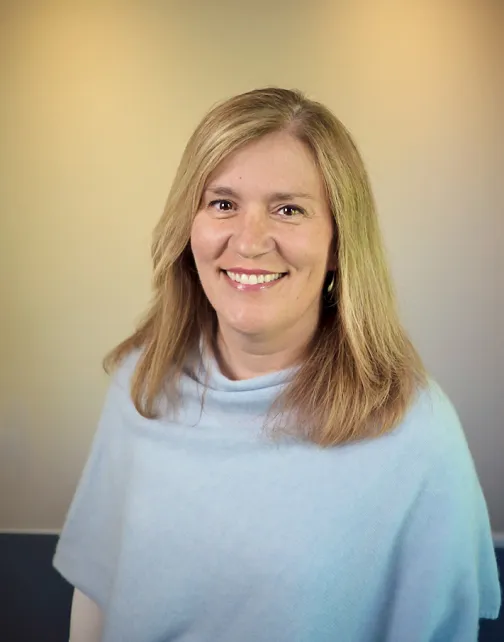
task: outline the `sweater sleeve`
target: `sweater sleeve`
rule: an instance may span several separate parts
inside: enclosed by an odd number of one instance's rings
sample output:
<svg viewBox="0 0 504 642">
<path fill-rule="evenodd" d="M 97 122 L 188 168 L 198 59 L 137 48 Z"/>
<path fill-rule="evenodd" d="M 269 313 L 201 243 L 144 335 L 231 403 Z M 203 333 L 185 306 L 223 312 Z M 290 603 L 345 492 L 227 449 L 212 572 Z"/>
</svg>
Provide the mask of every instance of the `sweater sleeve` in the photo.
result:
<svg viewBox="0 0 504 642">
<path fill-rule="evenodd" d="M 124 429 L 123 413 L 128 393 L 120 381 L 120 377 L 116 376 L 110 385 L 85 467 L 81 476 L 60 536 L 53 562 L 57 571 L 76 588 L 103 608 L 107 603 L 114 581 L 122 536 L 124 506 L 127 496 L 128 479 L 131 463 L 131 447 L 130 440 Z"/>
<path fill-rule="evenodd" d="M 470 452 L 458 418 L 447 398 L 442 401 L 443 429 L 439 439 L 441 446 L 406 523 L 398 548 L 388 615 L 387 642 L 477 642 L 480 618 L 496 619 L 499 613 L 501 598 L 498 572 L 487 507 Z"/>
</svg>

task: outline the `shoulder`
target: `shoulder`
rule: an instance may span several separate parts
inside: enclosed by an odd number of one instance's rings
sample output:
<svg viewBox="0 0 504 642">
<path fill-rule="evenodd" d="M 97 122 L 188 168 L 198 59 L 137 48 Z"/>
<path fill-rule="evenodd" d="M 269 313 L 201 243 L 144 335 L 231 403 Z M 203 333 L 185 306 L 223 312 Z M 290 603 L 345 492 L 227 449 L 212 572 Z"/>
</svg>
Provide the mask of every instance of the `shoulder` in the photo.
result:
<svg viewBox="0 0 504 642">
<path fill-rule="evenodd" d="M 418 395 L 395 434 L 391 432 L 391 438 L 401 445 L 401 477 L 395 479 L 395 506 L 399 497 L 407 496 L 408 501 L 395 551 L 398 557 L 396 583 L 402 584 L 403 590 L 397 591 L 396 609 L 399 614 L 411 599 L 427 608 L 424 612 L 418 611 L 419 622 L 430 631 L 441 631 L 441 624 L 435 618 L 444 615 L 446 626 L 457 625 L 459 631 L 476 629 L 478 617 L 497 617 L 500 603 L 500 592 L 489 518 L 485 499 L 459 417 L 450 399 L 437 382 L 430 380 L 428 386 Z M 423 597 L 419 600 L 414 597 L 415 593 Z M 406 639 L 403 633 L 399 639 Z M 432 637 L 426 633 L 425 639 Z"/>
<path fill-rule="evenodd" d="M 142 349 L 135 349 L 126 355 L 112 373 L 111 378 L 111 386 L 120 389 L 124 391 L 129 392 L 134 374 L 142 353 Z"/>
<path fill-rule="evenodd" d="M 122 360 L 111 373 L 109 384 L 105 399 L 105 406 L 104 410 L 110 410 L 129 407 L 128 408 L 134 409 L 133 402 L 131 396 L 131 387 L 135 371 L 142 353 L 141 349 L 135 349 L 125 356 Z"/>
<path fill-rule="evenodd" d="M 487 506 L 475 464 L 461 422 L 452 402 L 438 383 L 430 379 L 428 386 L 415 400 L 401 425 L 397 428 L 397 439 L 401 444 L 401 481 L 405 486 L 410 479 L 415 490 L 408 514 L 411 525 L 432 529 L 438 524 L 441 531 L 453 540 L 457 532 L 462 546 L 480 542 L 492 554 L 491 534 Z"/>
<path fill-rule="evenodd" d="M 408 433 L 410 437 L 418 440 L 434 450 L 442 449 L 454 441 L 458 441 L 464 436 L 460 418 L 451 400 L 438 383 L 433 379 L 429 379 L 426 387 L 418 391 L 411 403 L 403 419 L 396 429 L 400 433 Z"/>
<path fill-rule="evenodd" d="M 463 427 L 459 416 L 451 400 L 439 384 L 433 379 L 428 379 L 428 385 L 417 393 L 401 422 L 390 435 L 391 440 L 400 451 L 406 462 L 424 462 L 424 473 L 450 468 L 453 472 L 457 470 L 474 470 L 474 466 Z"/>
</svg>

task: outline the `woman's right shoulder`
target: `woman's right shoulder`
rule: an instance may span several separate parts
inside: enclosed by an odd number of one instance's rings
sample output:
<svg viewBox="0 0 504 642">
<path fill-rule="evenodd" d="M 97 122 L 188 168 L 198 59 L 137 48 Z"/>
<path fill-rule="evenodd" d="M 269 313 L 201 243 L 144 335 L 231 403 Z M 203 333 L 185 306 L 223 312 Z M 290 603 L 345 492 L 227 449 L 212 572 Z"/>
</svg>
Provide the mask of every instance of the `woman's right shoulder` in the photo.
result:
<svg viewBox="0 0 504 642">
<path fill-rule="evenodd" d="M 136 348 L 123 357 L 123 358 L 111 373 L 111 380 L 110 387 L 120 390 L 129 394 L 131 390 L 131 383 L 137 366 L 142 354 L 142 348 Z"/>
<path fill-rule="evenodd" d="M 137 414 L 131 394 L 133 377 L 140 358 L 142 354 L 142 349 L 135 349 L 123 357 L 121 361 L 109 370 L 109 378 L 102 407 L 102 412 L 101 423 L 105 422 L 112 417 L 116 417 L 118 413 Z"/>
</svg>

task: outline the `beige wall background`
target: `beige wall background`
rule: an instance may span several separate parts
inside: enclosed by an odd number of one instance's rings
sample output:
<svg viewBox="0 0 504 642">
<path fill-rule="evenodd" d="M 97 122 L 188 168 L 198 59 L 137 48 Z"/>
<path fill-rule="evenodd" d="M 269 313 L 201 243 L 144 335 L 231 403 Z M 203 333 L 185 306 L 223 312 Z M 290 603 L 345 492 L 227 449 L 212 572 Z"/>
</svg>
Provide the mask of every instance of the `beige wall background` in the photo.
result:
<svg viewBox="0 0 504 642">
<path fill-rule="evenodd" d="M 149 234 L 162 209 L 185 141 L 205 111 L 216 101 L 251 88 L 272 84 L 299 88 L 329 105 L 352 131 L 368 163 L 404 320 L 429 368 L 454 401 L 462 419 L 490 509 L 493 529 L 504 532 L 504 341 L 504 249 L 502 45 L 503 12 L 500 1 L 428 0 L 409 1 L 311 0 L 235 2 L 191 0 L 119 2 L 0 1 L 0 490 L 0 529 L 58 529 L 62 524 L 94 431 L 108 380 L 99 368 L 102 355 L 132 329 L 150 296 Z"/>
</svg>

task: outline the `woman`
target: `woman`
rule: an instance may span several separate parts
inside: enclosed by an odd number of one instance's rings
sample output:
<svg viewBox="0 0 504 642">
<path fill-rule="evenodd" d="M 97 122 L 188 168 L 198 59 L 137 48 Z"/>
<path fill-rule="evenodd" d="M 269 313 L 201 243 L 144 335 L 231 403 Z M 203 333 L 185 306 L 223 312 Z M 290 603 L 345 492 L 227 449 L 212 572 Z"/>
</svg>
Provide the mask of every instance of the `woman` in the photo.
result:
<svg viewBox="0 0 504 642">
<path fill-rule="evenodd" d="M 480 617 L 498 617 L 500 593 L 486 505 L 457 415 L 443 392 L 427 375 L 397 316 L 368 177 L 348 132 L 326 108 L 295 91 L 264 89 L 241 94 L 215 107 L 201 122 L 187 145 L 153 242 L 154 301 L 139 329 L 108 356 L 105 367 L 115 372 L 92 448 L 55 555 L 55 566 L 75 587 L 71 640 L 226 642 L 474 642 Z"/>
</svg>

